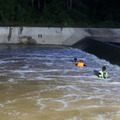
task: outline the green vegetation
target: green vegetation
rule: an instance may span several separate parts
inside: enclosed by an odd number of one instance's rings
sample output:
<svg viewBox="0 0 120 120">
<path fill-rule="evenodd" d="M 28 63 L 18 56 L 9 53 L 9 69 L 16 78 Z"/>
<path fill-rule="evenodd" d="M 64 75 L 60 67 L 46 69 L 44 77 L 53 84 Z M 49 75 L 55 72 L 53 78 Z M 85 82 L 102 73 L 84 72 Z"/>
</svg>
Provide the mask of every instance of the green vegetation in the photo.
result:
<svg viewBox="0 0 120 120">
<path fill-rule="evenodd" d="M 56 26 L 63 27 L 120 27 L 120 12 L 119 1 L 115 0 L 0 0 L 0 25 L 7 26 L 53 26 L 58 27 Z"/>
</svg>

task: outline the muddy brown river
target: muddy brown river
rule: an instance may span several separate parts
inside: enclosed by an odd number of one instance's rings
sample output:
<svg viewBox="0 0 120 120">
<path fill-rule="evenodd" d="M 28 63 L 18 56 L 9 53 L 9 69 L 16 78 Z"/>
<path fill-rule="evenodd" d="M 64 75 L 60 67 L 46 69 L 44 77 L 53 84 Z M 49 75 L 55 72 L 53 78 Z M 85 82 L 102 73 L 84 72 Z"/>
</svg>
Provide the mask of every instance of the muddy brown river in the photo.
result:
<svg viewBox="0 0 120 120">
<path fill-rule="evenodd" d="M 93 55 L 82 51 L 79 49 L 61 47 L 35 46 L 11 45 L 1 45 L 0 48 L 0 120 L 120 120 L 120 67 L 116 65 L 112 65 L 107 61 L 100 59 Z M 107 70 L 109 74 L 109 79 L 100 79 L 94 75 L 94 70 L 100 70 L 103 65 L 107 65 Z M 80 68 L 75 66 L 73 62 L 73 57 L 77 57 L 79 60 L 83 59 L 86 65 L 87 63 L 87 67 Z"/>
</svg>

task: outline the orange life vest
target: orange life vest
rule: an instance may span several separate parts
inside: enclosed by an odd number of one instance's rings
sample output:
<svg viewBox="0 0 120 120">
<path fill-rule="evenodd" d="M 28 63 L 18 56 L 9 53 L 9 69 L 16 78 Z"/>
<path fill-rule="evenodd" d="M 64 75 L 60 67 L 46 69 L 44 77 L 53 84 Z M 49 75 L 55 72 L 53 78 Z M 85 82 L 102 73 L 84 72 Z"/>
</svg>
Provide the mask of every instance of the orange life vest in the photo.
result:
<svg viewBox="0 0 120 120">
<path fill-rule="evenodd" d="M 79 67 L 83 67 L 84 65 L 84 63 L 82 62 L 78 62 L 77 65 Z"/>
</svg>

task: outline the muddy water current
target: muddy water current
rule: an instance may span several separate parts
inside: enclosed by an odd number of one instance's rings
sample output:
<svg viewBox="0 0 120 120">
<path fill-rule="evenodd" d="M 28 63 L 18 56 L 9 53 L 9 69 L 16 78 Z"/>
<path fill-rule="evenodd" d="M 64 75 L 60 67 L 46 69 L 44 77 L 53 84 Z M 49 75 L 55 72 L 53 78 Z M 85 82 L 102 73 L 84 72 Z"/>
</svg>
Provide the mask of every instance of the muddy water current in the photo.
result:
<svg viewBox="0 0 120 120">
<path fill-rule="evenodd" d="M 120 120 L 120 67 L 116 65 L 112 65 L 107 61 L 100 59 L 93 55 L 82 51 L 79 49 L 70 48 L 62 47 L 54 47 L 32 46 L 18 46 L 12 45 L 8 46 L 4 45 L 1 45 L 0 52 L 0 120 Z M 100 70 L 103 65 L 107 65 L 107 70 L 109 74 L 109 79 L 103 80 L 94 75 L 94 70 Z M 78 60 L 83 60 L 87 66 L 82 68 L 76 67 L 73 61 L 74 56 L 78 58 Z"/>
</svg>

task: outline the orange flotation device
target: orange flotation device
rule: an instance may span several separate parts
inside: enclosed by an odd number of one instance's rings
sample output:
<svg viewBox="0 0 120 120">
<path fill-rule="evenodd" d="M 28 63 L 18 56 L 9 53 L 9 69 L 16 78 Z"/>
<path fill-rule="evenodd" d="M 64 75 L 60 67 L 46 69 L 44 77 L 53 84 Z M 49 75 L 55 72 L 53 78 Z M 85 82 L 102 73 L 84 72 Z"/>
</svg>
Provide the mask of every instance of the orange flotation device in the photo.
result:
<svg viewBox="0 0 120 120">
<path fill-rule="evenodd" d="M 84 63 L 82 62 L 78 62 L 77 65 L 79 67 L 83 67 L 84 65 Z"/>
</svg>

